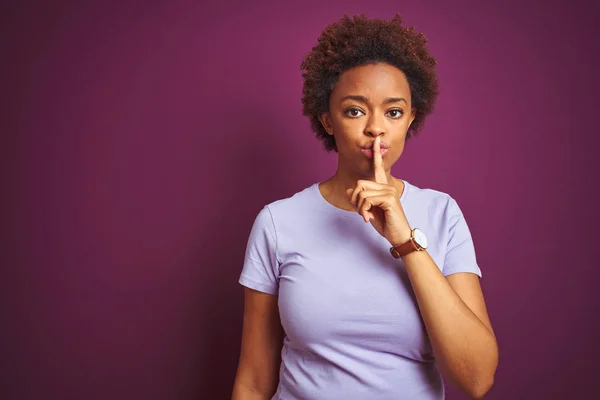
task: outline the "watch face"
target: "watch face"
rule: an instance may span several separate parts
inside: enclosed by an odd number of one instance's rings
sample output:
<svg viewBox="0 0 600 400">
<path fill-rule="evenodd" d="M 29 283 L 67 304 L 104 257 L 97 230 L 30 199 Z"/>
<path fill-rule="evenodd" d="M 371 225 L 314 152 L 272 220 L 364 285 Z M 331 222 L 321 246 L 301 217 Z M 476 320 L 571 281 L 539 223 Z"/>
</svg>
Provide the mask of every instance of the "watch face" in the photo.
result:
<svg viewBox="0 0 600 400">
<path fill-rule="evenodd" d="M 428 245 L 427 237 L 426 236 L 423 231 L 415 227 L 414 232 L 414 240 L 418 245 L 424 249 L 426 249 Z"/>
</svg>

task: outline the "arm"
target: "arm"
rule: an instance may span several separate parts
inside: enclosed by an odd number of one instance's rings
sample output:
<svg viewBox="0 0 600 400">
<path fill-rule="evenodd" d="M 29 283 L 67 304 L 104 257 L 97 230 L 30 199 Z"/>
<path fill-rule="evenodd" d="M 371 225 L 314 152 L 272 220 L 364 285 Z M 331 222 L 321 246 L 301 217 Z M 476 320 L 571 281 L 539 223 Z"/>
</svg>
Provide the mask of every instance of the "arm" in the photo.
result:
<svg viewBox="0 0 600 400">
<path fill-rule="evenodd" d="M 447 279 L 426 250 L 407 254 L 403 259 L 434 353 L 442 374 L 471 397 L 480 398 L 491 388 L 498 362 L 498 349 L 496 339 L 488 317 L 477 274 L 461 273 L 450 274 Z M 411 229 L 399 199 L 399 192 L 394 186 L 388 183 L 388 174 L 384 168 L 380 148 L 380 136 L 376 136 L 373 146 L 373 155 L 375 182 L 368 180 L 359 180 L 355 188 L 347 189 L 346 194 L 365 221 L 370 221 L 373 227 L 395 247 L 404 244 L 411 236 Z M 454 249 L 471 236 L 458 205 L 452 200 L 449 205 L 451 209 L 450 234 Z M 466 248 L 467 252 L 450 254 L 451 264 L 458 265 L 468 259 L 473 262 L 475 257 L 473 249 Z"/>
<path fill-rule="evenodd" d="M 403 258 L 427 331 L 441 373 L 459 388 L 474 398 L 481 398 L 491 388 L 498 363 L 498 345 L 487 312 L 478 276 L 471 273 L 456 273 L 445 278 L 427 251 L 412 252 Z"/>
<path fill-rule="evenodd" d="M 245 300 L 240 358 L 233 388 L 232 400 L 269 400 L 275 392 L 278 384 L 278 372 L 280 364 L 280 354 L 282 346 L 283 334 L 278 311 L 278 297 L 250 289 L 245 287 Z"/>
</svg>

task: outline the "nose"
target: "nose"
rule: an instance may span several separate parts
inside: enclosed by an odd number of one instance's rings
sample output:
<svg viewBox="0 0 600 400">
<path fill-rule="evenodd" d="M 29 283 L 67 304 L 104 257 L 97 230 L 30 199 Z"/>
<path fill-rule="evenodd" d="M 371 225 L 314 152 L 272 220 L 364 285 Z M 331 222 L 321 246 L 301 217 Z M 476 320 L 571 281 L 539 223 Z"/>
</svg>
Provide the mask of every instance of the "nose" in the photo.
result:
<svg viewBox="0 0 600 400">
<path fill-rule="evenodd" d="M 382 135 L 384 135 L 384 131 L 383 120 L 375 115 L 373 112 L 368 120 L 367 124 L 365 128 L 365 134 L 371 137 L 376 137 Z"/>
</svg>

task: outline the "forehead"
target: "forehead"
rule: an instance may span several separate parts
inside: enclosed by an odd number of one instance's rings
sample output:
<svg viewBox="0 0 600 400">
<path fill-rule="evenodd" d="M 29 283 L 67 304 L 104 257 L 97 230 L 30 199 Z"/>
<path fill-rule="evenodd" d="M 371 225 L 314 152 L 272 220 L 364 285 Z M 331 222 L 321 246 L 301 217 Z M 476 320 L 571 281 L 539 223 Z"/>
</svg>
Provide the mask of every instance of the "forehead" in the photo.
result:
<svg viewBox="0 0 600 400">
<path fill-rule="evenodd" d="M 342 97 L 348 94 L 363 95 L 373 100 L 378 99 L 397 96 L 410 99 L 410 88 L 405 74 L 399 69 L 391 65 L 382 63 L 371 64 L 355 67 L 345 71 L 340 76 L 332 93 L 332 97 Z"/>
</svg>

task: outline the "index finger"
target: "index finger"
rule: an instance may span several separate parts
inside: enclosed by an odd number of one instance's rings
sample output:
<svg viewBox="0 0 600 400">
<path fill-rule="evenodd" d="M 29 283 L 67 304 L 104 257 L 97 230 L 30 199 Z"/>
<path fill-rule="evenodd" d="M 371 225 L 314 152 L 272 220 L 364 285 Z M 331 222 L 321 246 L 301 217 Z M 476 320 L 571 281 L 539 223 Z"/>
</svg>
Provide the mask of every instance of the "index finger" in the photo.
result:
<svg viewBox="0 0 600 400">
<path fill-rule="evenodd" d="M 381 154 L 380 145 L 381 137 L 377 136 L 374 143 L 373 148 L 374 172 L 375 178 L 375 182 L 380 183 L 387 183 L 387 179 L 383 165 L 382 155 Z"/>
</svg>

